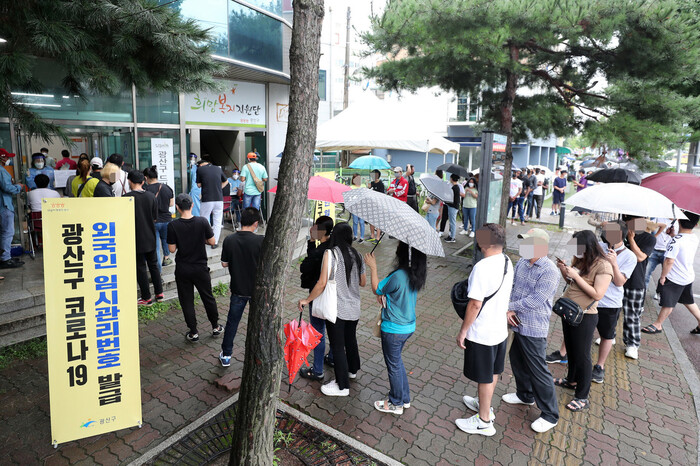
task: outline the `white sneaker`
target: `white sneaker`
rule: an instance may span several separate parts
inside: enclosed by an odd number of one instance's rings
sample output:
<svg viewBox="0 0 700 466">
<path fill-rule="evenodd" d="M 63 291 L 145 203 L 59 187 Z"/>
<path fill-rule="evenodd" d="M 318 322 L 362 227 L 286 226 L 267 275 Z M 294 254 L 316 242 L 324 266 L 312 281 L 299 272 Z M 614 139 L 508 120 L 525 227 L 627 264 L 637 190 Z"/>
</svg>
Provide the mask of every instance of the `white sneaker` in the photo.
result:
<svg viewBox="0 0 700 466">
<path fill-rule="evenodd" d="M 444 233 L 445 232 L 437 232 L 439 233 L 439 237 L 443 237 Z"/>
<path fill-rule="evenodd" d="M 547 421 L 540 417 L 531 424 L 531 428 L 536 432 L 541 433 L 546 432 L 556 426 L 559 423 L 552 423 Z"/>
<path fill-rule="evenodd" d="M 478 413 L 479 411 L 479 403 L 477 398 L 472 397 L 464 395 L 463 400 L 464 404 L 471 410 Z M 490 409 L 490 420 L 491 422 L 495 421 L 495 415 L 492 406 Z"/>
<path fill-rule="evenodd" d="M 502 400 L 507 403 L 510 404 L 517 404 L 526 405 L 530 406 L 536 404 L 533 402 L 525 402 L 520 399 L 517 395 L 516 393 L 509 393 L 502 396 Z"/>
<path fill-rule="evenodd" d="M 630 346 L 626 348 L 625 355 L 628 358 L 637 360 L 638 358 L 638 347 Z"/>
<path fill-rule="evenodd" d="M 462 230 L 462 231 L 458 233 L 461 235 L 467 235 L 470 233 L 466 230 Z"/>
<path fill-rule="evenodd" d="M 659 293 L 655 293 L 653 297 L 654 300 L 659 301 L 660 299 L 660 297 Z"/>
<path fill-rule="evenodd" d="M 349 379 L 356 379 L 357 375 L 357 373 L 349 373 L 348 375 Z"/>
<path fill-rule="evenodd" d="M 321 386 L 321 391 L 324 395 L 331 396 L 349 396 L 349 388 L 343 389 L 341 390 L 335 380 L 333 380 L 328 383 Z"/>
<path fill-rule="evenodd" d="M 601 339 L 602 338 L 598 338 L 595 340 L 595 344 L 597 345 L 600 345 Z M 613 347 L 616 343 L 616 339 L 613 339 L 612 342 Z"/>
<path fill-rule="evenodd" d="M 394 414 L 399 415 L 403 414 L 404 408 L 403 406 L 396 406 L 389 402 L 385 404 L 384 400 L 376 401 L 374 404 L 375 409 L 382 412 Z"/>
<path fill-rule="evenodd" d="M 496 432 L 492 421 L 487 423 L 482 421 L 478 415 L 478 414 L 466 419 L 457 419 L 455 422 L 458 428 L 466 433 L 477 434 L 487 436 L 493 436 Z"/>
<path fill-rule="evenodd" d="M 460 229 L 464 229 L 464 226 L 462 225 L 458 225 L 459 230 Z"/>
<path fill-rule="evenodd" d="M 410 408 L 411 407 L 411 403 L 409 401 L 408 403 L 404 403 L 403 406 L 404 409 Z"/>
<path fill-rule="evenodd" d="M 469 237 L 474 237 L 475 235 L 473 231 L 472 230 L 469 234 Z"/>
</svg>

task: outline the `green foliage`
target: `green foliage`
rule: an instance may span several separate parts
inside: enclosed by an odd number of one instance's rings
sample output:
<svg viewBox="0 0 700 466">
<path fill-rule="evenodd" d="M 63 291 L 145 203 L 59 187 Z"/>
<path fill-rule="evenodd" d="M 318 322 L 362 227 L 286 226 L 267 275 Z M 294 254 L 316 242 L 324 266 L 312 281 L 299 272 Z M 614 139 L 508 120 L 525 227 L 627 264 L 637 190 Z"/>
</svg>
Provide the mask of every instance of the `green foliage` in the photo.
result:
<svg viewBox="0 0 700 466">
<path fill-rule="evenodd" d="M 212 290 L 215 297 L 221 297 L 227 295 L 229 290 L 229 285 L 226 283 L 221 282 L 214 286 Z"/>
<path fill-rule="evenodd" d="M 175 300 L 170 302 L 155 302 L 150 306 L 138 306 L 138 319 L 142 322 L 146 322 L 155 320 L 170 310 L 175 308 L 179 308 L 179 303 Z"/>
<path fill-rule="evenodd" d="M 275 445 L 282 444 L 285 448 L 289 446 L 294 440 L 294 433 L 290 432 L 285 433 L 278 429 L 275 429 L 273 436 L 273 442 Z"/>
<path fill-rule="evenodd" d="M 6 347 L 0 349 L 0 370 L 6 368 L 13 362 L 42 357 L 47 356 L 47 346 L 46 337 L 41 337 Z"/>
<path fill-rule="evenodd" d="M 151 0 L 35 0 L 5 0 L 0 6 L 0 33 L 7 42 L 0 44 L 0 107 L 7 108 L 10 116 L 28 133 L 48 140 L 53 133 L 65 137 L 58 126 L 42 120 L 28 107 L 23 105 L 10 91 L 41 92 L 43 84 L 35 77 L 34 68 L 49 61 L 56 69 L 66 93 L 84 99 L 91 93 L 115 94 L 134 84 L 139 91 L 191 91 L 216 88 L 213 74 L 221 68 L 210 56 L 209 33 L 192 20 L 183 20 L 178 11 Z"/>
</svg>

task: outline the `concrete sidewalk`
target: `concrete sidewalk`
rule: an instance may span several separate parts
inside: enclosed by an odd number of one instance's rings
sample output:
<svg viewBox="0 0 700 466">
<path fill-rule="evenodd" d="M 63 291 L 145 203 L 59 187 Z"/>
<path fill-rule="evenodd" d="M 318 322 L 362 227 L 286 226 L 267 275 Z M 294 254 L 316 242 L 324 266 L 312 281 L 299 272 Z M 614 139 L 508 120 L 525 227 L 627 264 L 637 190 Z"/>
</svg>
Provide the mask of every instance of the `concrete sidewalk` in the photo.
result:
<svg viewBox="0 0 700 466">
<path fill-rule="evenodd" d="M 698 421 L 691 391 L 666 334 L 643 336 L 639 361 L 625 359 L 620 341 L 608 359 L 605 384 L 592 386 L 590 410 L 573 414 L 563 407 L 573 397 L 571 392 L 557 388 L 562 419 L 557 427 L 548 433 L 536 435 L 528 426 L 540 414 L 535 407 L 513 407 L 501 402 L 500 396 L 515 389 L 508 361 L 494 398 L 497 434 L 489 438 L 464 434 L 453 425 L 456 418 L 471 415 L 461 402 L 462 394 L 474 395 L 477 387 L 462 376 L 463 353 L 454 343 L 459 323 L 448 298 L 451 284 L 466 277 L 467 259 L 450 255 L 471 240 L 459 234 L 456 243 L 445 245 L 448 258 L 430 258 L 427 287 L 419 294 L 417 331 L 408 342 L 403 353 L 411 384 L 412 406 L 400 417 L 375 411 L 371 402 L 384 398 L 389 388 L 379 340 L 371 335 L 370 324 L 378 309 L 368 287 L 362 290 L 362 316 L 357 332 L 363 366 L 352 385 L 350 398 L 331 398 L 321 395 L 319 383 L 297 378 L 288 395 L 285 371 L 281 389 L 281 398 L 292 406 L 399 461 L 412 465 L 439 464 L 697 464 Z M 19 464 L 114 464 L 131 462 L 239 390 L 248 312 L 239 326 L 231 368 L 220 368 L 217 358 L 220 340 L 205 333 L 206 323 L 202 324 L 200 344 L 189 344 L 184 337 L 185 327 L 181 311 L 172 310 L 154 322 L 140 324 L 140 339 L 144 426 L 72 442 L 53 449 L 50 444 L 47 367 L 45 358 L 15 363 L 0 372 L 0 443 L 6 446 L 6 461 Z M 306 293 L 298 288 L 298 267 L 296 261 L 287 284 L 284 322 L 299 316 L 294 303 Z M 396 242 L 389 240 L 377 248 L 380 278 L 390 272 Z M 548 227 L 553 238 L 550 254 L 564 257 L 563 246 L 571 235 Z M 562 339 L 559 319 L 552 319 L 549 350 L 557 349 Z M 517 248 L 516 234 L 530 227 L 508 227 L 508 244 Z M 655 304 L 648 303 L 642 323 L 650 323 L 658 310 Z M 218 299 L 222 321 L 228 307 L 228 297 Z M 564 365 L 550 366 L 555 377 L 566 375 Z M 358 252 L 369 252 L 371 244 L 357 245 Z M 198 319 L 204 322 L 204 312 L 200 309 Z M 328 379 L 333 370 L 326 367 Z"/>
</svg>

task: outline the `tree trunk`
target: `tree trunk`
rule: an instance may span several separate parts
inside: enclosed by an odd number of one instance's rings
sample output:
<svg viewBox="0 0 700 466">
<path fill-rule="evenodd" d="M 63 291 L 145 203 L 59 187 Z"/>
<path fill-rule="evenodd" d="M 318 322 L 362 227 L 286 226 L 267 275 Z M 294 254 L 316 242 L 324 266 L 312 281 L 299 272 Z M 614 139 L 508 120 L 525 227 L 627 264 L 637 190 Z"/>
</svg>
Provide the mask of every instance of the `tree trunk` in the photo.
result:
<svg viewBox="0 0 700 466">
<path fill-rule="evenodd" d="M 233 435 L 229 465 L 272 465 L 274 456 L 273 439 L 276 409 L 283 363 L 282 320 L 285 280 L 306 202 L 316 136 L 318 104 L 318 81 L 321 25 L 324 13 L 323 0 L 295 0 L 290 58 L 291 75 L 288 128 L 279 174 L 277 194 L 263 244 L 262 255 L 258 268 L 255 291 L 251 301 L 242 381 Z"/>
<path fill-rule="evenodd" d="M 507 136 L 504 166 L 502 192 L 499 224 L 505 228 L 508 215 L 508 207 L 513 158 L 512 149 L 513 104 L 516 96 L 517 80 L 517 75 L 514 70 L 519 58 L 519 49 L 514 44 L 509 44 L 510 69 L 506 71 L 506 85 L 500 107 L 501 113 L 501 131 Z"/>
</svg>

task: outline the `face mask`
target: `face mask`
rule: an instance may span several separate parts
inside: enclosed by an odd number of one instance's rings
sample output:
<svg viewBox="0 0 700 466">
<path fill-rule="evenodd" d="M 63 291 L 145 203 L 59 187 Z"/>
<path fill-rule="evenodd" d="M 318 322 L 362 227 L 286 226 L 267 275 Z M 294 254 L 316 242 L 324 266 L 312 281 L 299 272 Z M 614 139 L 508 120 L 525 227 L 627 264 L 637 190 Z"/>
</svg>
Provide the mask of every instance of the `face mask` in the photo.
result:
<svg viewBox="0 0 700 466">
<path fill-rule="evenodd" d="M 399 172 L 395 172 L 395 176 L 397 179 L 401 177 L 401 173 Z"/>
<path fill-rule="evenodd" d="M 39 161 L 35 162 L 35 167 L 38 169 L 43 169 L 45 165 L 46 164 L 42 161 Z"/>
<path fill-rule="evenodd" d="M 529 245 L 521 244 L 519 247 L 519 255 L 523 258 L 527 260 L 533 259 L 535 256 L 535 249 L 534 245 Z"/>
<path fill-rule="evenodd" d="M 468 187 L 472 188 L 474 187 L 474 183 L 468 183 Z"/>
<path fill-rule="evenodd" d="M 238 180 L 239 176 L 238 174 L 234 174 L 233 177 L 234 180 Z"/>
<path fill-rule="evenodd" d="M 578 259 L 583 259 L 584 255 L 585 254 L 574 254 L 574 257 Z"/>
</svg>

